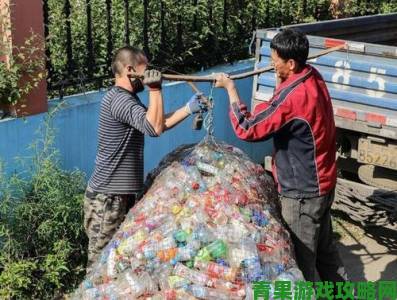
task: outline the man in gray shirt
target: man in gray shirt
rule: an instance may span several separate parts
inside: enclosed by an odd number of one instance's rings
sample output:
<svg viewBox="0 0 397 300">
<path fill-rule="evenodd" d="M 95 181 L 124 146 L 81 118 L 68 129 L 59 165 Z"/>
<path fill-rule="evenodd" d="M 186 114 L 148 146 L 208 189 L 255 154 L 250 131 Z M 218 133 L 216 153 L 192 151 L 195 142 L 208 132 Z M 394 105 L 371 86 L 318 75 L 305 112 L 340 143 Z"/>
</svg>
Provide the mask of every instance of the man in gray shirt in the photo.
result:
<svg viewBox="0 0 397 300">
<path fill-rule="evenodd" d="M 183 107 L 170 114 L 164 115 L 163 100 L 161 90 L 161 73 L 155 70 L 146 70 L 148 62 L 144 52 L 134 47 L 123 47 L 116 52 L 112 62 L 112 70 L 115 76 L 115 84 L 104 97 L 100 109 L 98 136 L 98 146 L 94 172 L 89 181 L 85 195 L 84 208 L 84 224 L 86 233 L 89 239 L 87 271 L 89 271 L 92 264 L 109 241 L 134 203 L 138 194 L 142 192 L 144 172 L 144 135 L 155 137 L 160 136 L 162 132 L 171 128 L 192 114 L 205 111 L 206 106 L 199 94 L 195 94 Z M 136 94 L 143 91 L 145 84 L 149 90 L 149 104 L 147 109 L 142 103 Z M 131 74 L 142 75 L 143 79 L 130 79 Z"/>
</svg>

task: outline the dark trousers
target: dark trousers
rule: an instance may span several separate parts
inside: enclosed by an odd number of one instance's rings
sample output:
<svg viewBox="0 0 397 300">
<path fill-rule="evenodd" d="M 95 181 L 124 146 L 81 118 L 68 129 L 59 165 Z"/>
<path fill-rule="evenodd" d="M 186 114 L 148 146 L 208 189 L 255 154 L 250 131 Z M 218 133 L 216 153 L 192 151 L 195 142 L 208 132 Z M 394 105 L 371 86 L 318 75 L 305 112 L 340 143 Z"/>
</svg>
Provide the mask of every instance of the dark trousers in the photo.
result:
<svg viewBox="0 0 397 300">
<path fill-rule="evenodd" d="M 334 198 L 334 191 L 324 196 L 307 199 L 297 199 L 280 196 L 282 216 L 287 225 L 289 231 L 294 245 L 297 263 L 307 281 L 315 282 L 316 268 L 321 280 L 321 281 L 342 282 L 347 280 L 347 276 L 344 267 L 333 239 L 333 231 L 331 221 L 330 209 Z"/>
</svg>

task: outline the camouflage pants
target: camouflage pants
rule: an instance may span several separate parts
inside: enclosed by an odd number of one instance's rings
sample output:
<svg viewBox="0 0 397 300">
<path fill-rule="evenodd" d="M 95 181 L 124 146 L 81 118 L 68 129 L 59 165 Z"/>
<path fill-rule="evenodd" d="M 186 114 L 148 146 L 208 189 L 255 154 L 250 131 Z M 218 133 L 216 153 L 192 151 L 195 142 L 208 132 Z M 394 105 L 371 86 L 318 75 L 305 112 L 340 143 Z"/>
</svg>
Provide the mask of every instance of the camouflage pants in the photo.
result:
<svg viewBox="0 0 397 300">
<path fill-rule="evenodd" d="M 84 228 L 89 240 L 88 251 L 87 273 L 89 272 L 93 264 L 99 257 L 99 255 L 103 249 L 111 239 L 124 219 L 128 211 L 133 205 L 136 199 L 135 195 L 108 195 L 94 192 L 89 188 L 86 189 L 84 203 Z"/>
</svg>

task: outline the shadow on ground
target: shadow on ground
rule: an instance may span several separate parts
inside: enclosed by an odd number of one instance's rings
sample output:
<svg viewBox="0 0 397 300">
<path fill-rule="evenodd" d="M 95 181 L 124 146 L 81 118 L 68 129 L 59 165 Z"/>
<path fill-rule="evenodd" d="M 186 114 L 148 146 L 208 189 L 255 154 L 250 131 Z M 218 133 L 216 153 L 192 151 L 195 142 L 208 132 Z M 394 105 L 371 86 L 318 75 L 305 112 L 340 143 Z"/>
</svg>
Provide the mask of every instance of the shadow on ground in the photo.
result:
<svg viewBox="0 0 397 300">
<path fill-rule="evenodd" d="M 364 227 L 360 224 L 353 221 L 345 214 L 337 211 L 333 211 L 334 221 L 334 236 L 337 241 L 337 245 L 349 276 L 349 280 L 354 281 L 397 280 L 397 228 L 375 227 Z"/>
</svg>

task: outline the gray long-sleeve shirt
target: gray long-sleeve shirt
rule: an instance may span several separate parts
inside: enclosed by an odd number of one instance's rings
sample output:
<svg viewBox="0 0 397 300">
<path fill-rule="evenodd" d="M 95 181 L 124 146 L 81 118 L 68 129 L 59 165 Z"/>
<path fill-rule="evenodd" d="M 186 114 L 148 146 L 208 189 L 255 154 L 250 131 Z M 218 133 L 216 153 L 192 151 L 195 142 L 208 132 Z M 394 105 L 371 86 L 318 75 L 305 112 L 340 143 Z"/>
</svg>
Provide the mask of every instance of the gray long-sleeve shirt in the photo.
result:
<svg viewBox="0 0 397 300">
<path fill-rule="evenodd" d="M 144 157 L 144 135 L 157 136 L 156 132 L 146 118 L 146 108 L 141 102 L 137 96 L 122 88 L 114 86 L 107 93 L 104 97 L 101 106 L 99 119 L 98 140 L 98 145 L 94 171 L 89 181 L 88 186 L 92 189 L 97 192 L 108 194 L 131 194 L 141 191 L 143 187 Z"/>
</svg>

